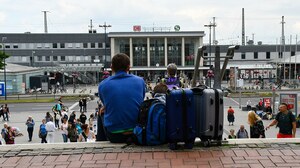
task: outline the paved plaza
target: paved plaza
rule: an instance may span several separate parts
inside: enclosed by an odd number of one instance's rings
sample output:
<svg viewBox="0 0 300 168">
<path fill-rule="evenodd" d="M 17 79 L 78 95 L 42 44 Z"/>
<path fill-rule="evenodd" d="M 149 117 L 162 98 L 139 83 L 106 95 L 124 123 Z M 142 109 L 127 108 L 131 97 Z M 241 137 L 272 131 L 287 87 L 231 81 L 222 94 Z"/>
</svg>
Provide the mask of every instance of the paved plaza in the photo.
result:
<svg viewBox="0 0 300 168">
<path fill-rule="evenodd" d="M 169 150 L 167 145 L 151 147 L 144 147 L 132 145 L 118 144 L 112 144 L 108 142 L 82 143 L 62 143 L 62 137 L 59 129 L 55 133 L 55 144 L 41 144 L 37 134 L 38 127 L 41 123 L 41 119 L 45 116 L 45 112 L 50 110 L 53 104 L 45 103 L 33 104 L 10 104 L 12 115 L 9 123 L 10 125 L 19 127 L 24 135 L 16 138 L 16 145 L 6 145 L 0 146 L 0 168 L 5 167 L 20 167 L 41 168 L 71 167 L 141 167 L 145 168 L 156 167 L 160 168 L 169 167 L 184 167 L 188 168 L 199 167 L 209 167 L 213 168 L 218 167 L 247 167 L 251 168 L 270 167 L 300 167 L 300 161 L 298 161 L 300 157 L 300 130 L 297 128 L 297 138 L 293 139 L 276 139 L 277 128 L 273 127 L 266 132 L 267 139 L 260 140 L 256 139 L 246 139 L 228 140 L 224 141 L 222 146 L 213 146 L 209 148 L 203 147 L 198 138 L 196 141 L 194 149 L 188 150 L 183 149 L 175 151 Z M 245 125 L 248 131 L 250 126 L 247 123 L 247 111 L 241 111 L 238 107 L 238 100 L 235 98 L 224 98 L 224 131 L 223 138 L 227 137 L 230 129 L 234 129 L 237 131 L 241 124 Z M 25 121 L 28 115 L 32 115 L 36 122 L 33 141 L 28 143 L 27 133 L 25 125 Z M 233 126 L 229 126 L 227 121 L 226 112 L 229 105 L 234 108 L 236 120 Z M 88 109 L 87 116 L 95 111 L 96 104 L 96 100 L 91 100 L 88 104 Z M 64 102 L 72 110 L 78 111 L 78 106 L 77 102 Z M 263 120 L 265 126 L 271 121 Z M 258 98 L 252 98 L 252 102 L 258 101 Z M 243 105 L 248 99 L 243 99 Z M 92 92 L 98 90 L 93 87 Z M 0 124 L 3 125 L 3 120 Z"/>
</svg>

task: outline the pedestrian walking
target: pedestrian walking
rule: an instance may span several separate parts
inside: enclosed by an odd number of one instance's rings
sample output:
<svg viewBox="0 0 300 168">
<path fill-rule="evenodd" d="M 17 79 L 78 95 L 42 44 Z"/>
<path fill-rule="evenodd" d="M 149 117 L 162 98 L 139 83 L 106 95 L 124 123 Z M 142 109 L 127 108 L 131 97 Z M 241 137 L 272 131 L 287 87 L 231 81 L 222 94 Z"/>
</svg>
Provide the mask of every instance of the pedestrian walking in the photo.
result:
<svg viewBox="0 0 300 168">
<path fill-rule="evenodd" d="M 47 137 L 47 142 L 50 143 L 54 143 L 54 134 L 56 127 L 55 129 L 55 125 L 53 121 L 53 118 L 49 118 L 51 119 L 44 125 L 46 125 Z"/>
<path fill-rule="evenodd" d="M 87 112 L 87 99 L 85 98 L 83 98 L 82 101 L 83 112 Z"/>
<path fill-rule="evenodd" d="M 82 111 L 79 117 L 81 123 L 84 124 L 86 123 L 87 117 L 85 113 L 83 112 Z"/>
<path fill-rule="evenodd" d="M 278 128 L 279 126 L 279 131 L 277 135 L 277 138 L 295 138 L 296 130 L 296 121 L 295 117 L 291 111 L 287 109 L 289 108 L 288 107 L 286 103 L 281 103 L 279 107 L 279 112 L 276 116 L 274 120 L 266 127 L 266 130 L 270 128 L 272 126 L 277 125 Z"/>
<path fill-rule="evenodd" d="M 63 142 L 66 142 L 64 143 L 68 142 L 68 136 L 67 138 L 68 132 L 67 128 L 68 130 L 68 126 L 67 119 L 63 118 L 63 123 L 61 125 L 61 131 L 63 139 Z"/>
<path fill-rule="evenodd" d="M 75 123 L 69 123 L 68 125 L 67 132 L 68 130 L 68 134 L 67 134 L 70 141 L 71 142 L 77 142 L 78 138 L 78 135 L 76 125 Z"/>
<path fill-rule="evenodd" d="M 10 113 L 9 108 L 7 104 L 5 104 L 3 108 L 3 112 L 4 116 L 3 114 L 4 121 L 9 121 Z"/>
<path fill-rule="evenodd" d="M 229 109 L 227 111 L 227 117 L 229 124 L 230 127 L 230 124 L 233 125 L 235 119 L 234 112 L 233 108 L 230 106 L 229 105 Z"/>
<path fill-rule="evenodd" d="M 78 103 L 79 103 L 79 109 L 81 113 L 83 109 L 83 102 L 81 98 Z"/>
<path fill-rule="evenodd" d="M 42 119 L 42 124 L 40 125 L 39 132 L 39 138 L 41 138 L 41 143 L 47 143 L 46 137 L 47 137 L 46 123 L 46 119 Z"/>
<path fill-rule="evenodd" d="M 82 127 L 83 130 L 81 135 L 79 137 L 79 142 L 94 142 L 95 140 L 95 136 L 94 132 L 90 130 L 89 126 L 87 124 L 83 124 Z"/>
<path fill-rule="evenodd" d="M 33 116 L 29 116 L 25 124 L 27 125 L 27 130 L 29 139 L 28 142 L 31 142 L 32 140 L 33 132 L 35 123 L 32 117 Z"/>
<path fill-rule="evenodd" d="M 261 118 L 253 111 L 249 111 L 248 114 L 248 122 L 250 126 L 250 138 L 265 138 L 265 129 Z"/>
<path fill-rule="evenodd" d="M 49 113 L 51 112 L 46 112 L 46 114 L 45 119 L 46 123 L 50 121 L 51 117 L 53 122 L 53 118 L 51 114 Z"/>
<path fill-rule="evenodd" d="M 5 139 L 6 144 L 15 144 L 15 135 L 13 131 L 11 126 L 8 126 L 7 129 L 7 137 Z"/>
</svg>

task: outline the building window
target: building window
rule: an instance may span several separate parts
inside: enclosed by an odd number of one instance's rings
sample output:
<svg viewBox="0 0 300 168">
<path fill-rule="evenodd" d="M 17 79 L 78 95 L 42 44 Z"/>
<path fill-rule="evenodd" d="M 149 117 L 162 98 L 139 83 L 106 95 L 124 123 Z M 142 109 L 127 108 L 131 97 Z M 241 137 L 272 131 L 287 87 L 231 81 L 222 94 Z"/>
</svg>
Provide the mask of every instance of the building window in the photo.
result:
<svg viewBox="0 0 300 168">
<path fill-rule="evenodd" d="M 270 52 L 266 52 L 266 59 L 270 59 Z"/>
<path fill-rule="evenodd" d="M 42 56 L 37 56 L 37 61 L 42 61 Z"/>
<path fill-rule="evenodd" d="M 83 48 L 88 48 L 88 44 L 87 43 L 83 43 Z"/>
<path fill-rule="evenodd" d="M 283 56 L 282 52 L 278 52 L 278 58 L 282 58 L 282 54 Z"/>
<path fill-rule="evenodd" d="M 241 53 L 241 59 L 246 59 L 246 54 L 245 53 Z"/>
<path fill-rule="evenodd" d="M 103 48 L 103 43 L 98 43 L 98 48 Z"/>
<path fill-rule="evenodd" d="M 91 48 L 95 48 L 95 43 L 91 43 Z"/>
<path fill-rule="evenodd" d="M 5 45 L 5 48 L 10 48 L 10 45 Z"/>
<path fill-rule="evenodd" d="M 65 56 L 61 56 L 61 61 L 65 61 Z"/>
<path fill-rule="evenodd" d="M 50 48 L 50 44 L 49 43 L 45 43 L 45 48 Z"/>
<path fill-rule="evenodd" d="M 258 52 L 254 52 L 254 59 L 258 59 Z"/>
<path fill-rule="evenodd" d="M 17 49 L 15 48 L 18 48 L 18 44 L 14 44 L 13 47 L 13 48 Z"/>
<path fill-rule="evenodd" d="M 46 56 L 45 59 L 45 61 L 50 61 L 50 56 Z"/>
<path fill-rule="evenodd" d="M 38 43 L 37 46 L 37 48 L 42 48 L 42 44 Z"/>
<path fill-rule="evenodd" d="M 54 46 L 51 48 L 57 48 L 57 43 L 53 43 L 52 45 Z"/>
<path fill-rule="evenodd" d="M 95 56 L 91 56 L 91 61 L 94 61 L 96 59 Z"/>
<path fill-rule="evenodd" d="M 60 48 L 65 48 L 65 44 L 64 43 L 60 43 Z"/>
<path fill-rule="evenodd" d="M 68 43 L 68 48 L 73 48 L 73 44 L 72 43 Z"/>
<path fill-rule="evenodd" d="M 53 56 L 53 61 L 58 61 L 58 56 Z"/>
<path fill-rule="evenodd" d="M 80 48 L 80 43 L 77 43 L 75 44 L 76 48 Z"/>
<path fill-rule="evenodd" d="M 295 51 L 291 51 L 291 56 L 295 56 Z"/>
</svg>

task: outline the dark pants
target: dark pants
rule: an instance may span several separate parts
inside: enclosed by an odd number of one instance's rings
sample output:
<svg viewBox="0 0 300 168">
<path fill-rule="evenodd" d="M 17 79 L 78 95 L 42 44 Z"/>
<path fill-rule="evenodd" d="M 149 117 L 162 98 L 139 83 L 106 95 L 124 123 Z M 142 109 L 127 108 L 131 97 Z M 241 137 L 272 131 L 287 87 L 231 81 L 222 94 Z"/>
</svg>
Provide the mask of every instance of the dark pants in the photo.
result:
<svg viewBox="0 0 300 168">
<path fill-rule="evenodd" d="M 47 138 L 47 134 L 43 135 L 41 135 L 41 143 L 47 143 L 46 136 Z"/>
<path fill-rule="evenodd" d="M 83 112 L 87 112 L 87 105 L 83 105 Z"/>
<path fill-rule="evenodd" d="M 4 112 L 3 118 L 5 121 L 9 121 L 9 116 L 7 112 Z"/>
<path fill-rule="evenodd" d="M 103 119 L 104 115 L 99 116 L 98 114 L 97 121 L 97 130 L 96 141 L 107 141 L 107 139 L 103 123 Z"/>
<path fill-rule="evenodd" d="M 32 141 L 33 131 L 33 127 L 29 127 L 27 128 L 29 139 L 29 141 Z"/>
<path fill-rule="evenodd" d="M 59 128 L 59 119 L 55 119 L 55 127 Z"/>
<path fill-rule="evenodd" d="M 82 105 L 78 107 L 80 107 L 80 112 L 82 112 Z"/>
</svg>

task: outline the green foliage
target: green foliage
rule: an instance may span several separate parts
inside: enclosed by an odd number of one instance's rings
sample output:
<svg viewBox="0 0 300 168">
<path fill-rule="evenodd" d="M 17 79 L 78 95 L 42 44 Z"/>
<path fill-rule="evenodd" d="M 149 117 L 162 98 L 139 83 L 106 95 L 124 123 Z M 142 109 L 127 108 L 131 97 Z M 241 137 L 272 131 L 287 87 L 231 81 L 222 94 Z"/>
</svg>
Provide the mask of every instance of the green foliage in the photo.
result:
<svg viewBox="0 0 300 168">
<path fill-rule="evenodd" d="M 2 51 L 0 51 L 0 69 L 4 69 L 4 66 L 7 64 L 4 64 L 4 60 L 8 58 L 10 56 L 8 55 Z"/>
</svg>

